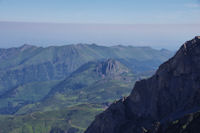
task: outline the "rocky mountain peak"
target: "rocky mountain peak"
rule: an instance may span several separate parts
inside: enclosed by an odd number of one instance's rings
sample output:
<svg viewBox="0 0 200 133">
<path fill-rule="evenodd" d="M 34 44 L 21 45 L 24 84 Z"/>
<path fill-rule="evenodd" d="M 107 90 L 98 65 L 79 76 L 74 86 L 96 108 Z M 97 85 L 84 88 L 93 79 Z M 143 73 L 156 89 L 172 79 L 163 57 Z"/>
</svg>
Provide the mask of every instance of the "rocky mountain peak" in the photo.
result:
<svg viewBox="0 0 200 133">
<path fill-rule="evenodd" d="M 103 61 L 97 65 L 96 70 L 96 72 L 100 74 L 100 75 L 109 76 L 122 74 L 124 72 L 128 72 L 128 69 L 123 66 L 119 61 L 113 59 L 109 59 L 105 61 Z"/>
<path fill-rule="evenodd" d="M 200 97 L 200 77 L 198 73 L 200 72 L 200 41 L 196 36 L 193 40 L 189 41 L 182 45 L 180 49 L 175 55 L 175 56 L 160 66 L 155 75 L 150 78 L 151 79 L 144 80 L 137 82 L 130 96 L 132 102 L 139 105 L 137 109 L 133 109 L 135 113 L 142 113 L 142 115 L 146 114 L 150 115 L 155 118 L 161 120 L 164 118 L 168 119 L 170 117 L 176 117 L 176 114 L 186 111 L 191 110 L 199 105 L 200 105 L 200 99 L 196 96 L 199 95 Z"/>
<path fill-rule="evenodd" d="M 185 51 L 191 51 L 195 48 L 199 48 L 200 46 L 199 47 L 200 43 L 200 36 L 196 36 L 195 38 L 191 40 L 186 42 L 181 48 L 182 49 Z"/>
<path fill-rule="evenodd" d="M 155 75 L 148 79 L 143 80 L 136 82 L 135 86 L 132 91 L 129 97 L 119 101 L 111 105 L 106 111 L 99 115 L 89 128 L 87 129 L 86 133 L 133 133 L 141 133 L 152 130 L 152 125 L 158 122 L 162 124 L 166 122 L 183 116 L 188 113 L 196 111 L 200 109 L 200 49 L 200 41 L 199 37 L 196 37 L 190 41 L 189 41 L 182 45 L 178 52 L 170 59 L 166 62 L 161 65 L 155 74 Z"/>
<path fill-rule="evenodd" d="M 161 65 L 157 73 L 158 75 L 164 71 L 168 70 L 169 73 L 169 71 L 173 72 L 173 76 L 175 76 L 183 74 L 188 74 L 195 73 L 200 70 L 196 70 L 196 69 L 200 69 L 200 37 L 195 37 L 195 38 L 191 40 L 184 43 L 178 51 L 173 58 L 172 58 L 167 62 Z"/>
</svg>

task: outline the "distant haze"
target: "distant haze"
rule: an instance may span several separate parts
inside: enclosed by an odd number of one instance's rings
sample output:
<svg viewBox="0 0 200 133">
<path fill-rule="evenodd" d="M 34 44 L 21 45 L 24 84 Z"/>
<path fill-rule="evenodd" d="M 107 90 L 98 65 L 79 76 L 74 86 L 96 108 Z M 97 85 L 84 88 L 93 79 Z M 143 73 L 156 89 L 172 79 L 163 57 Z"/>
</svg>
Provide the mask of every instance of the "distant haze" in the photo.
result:
<svg viewBox="0 0 200 133">
<path fill-rule="evenodd" d="M 181 44 L 195 36 L 199 35 L 200 28 L 200 24 L 138 24 L 80 24 L 44 23 L 10 22 L 0 22 L 0 47 L 3 48 L 14 47 L 19 46 L 25 44 L 30 44 L 39 46 L 62 45 L 82 43 L 96 43 L 96 44 L 109 46 L 116 45 L 122 45 L 145 46 L 150 46 L 154 48 L 164 48 L 174 50 L 178 48 Z"/>
<path fill-rule="evenodd" d="M 169 0 L 165 1 L 155 0 L 149 0 L 145 1 L 141 0 L 0 0 L 0 47 L 8 47 L 19 46 L 25 44 L 29 44 L 41 46 L 60 45 L 64 45 L 82 43 L 95 43 L 99 45 L 107 45 L 105 46 L 117 45 L 150 46 L 154 48 L 165 48 L 175 50 L 186 41 L 193 38 L 195 36 L 200 35 L 200 0 Z"/>
</svg>

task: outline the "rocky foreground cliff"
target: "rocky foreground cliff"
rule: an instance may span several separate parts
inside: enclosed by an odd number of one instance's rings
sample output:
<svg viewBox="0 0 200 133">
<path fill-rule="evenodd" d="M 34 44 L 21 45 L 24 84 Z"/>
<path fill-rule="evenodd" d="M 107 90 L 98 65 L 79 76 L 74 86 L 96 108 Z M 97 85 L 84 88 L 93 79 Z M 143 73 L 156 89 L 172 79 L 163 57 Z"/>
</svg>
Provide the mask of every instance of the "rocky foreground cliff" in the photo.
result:
<svg viewBox="0 0 200 133">
<path fill-rule="evenodd" d="M 123 99 L 117 102 L 112 104 L 108 109 L 96 117 L 95 121 L 88 128 L 85 133 L 140 133 L 149 132 L 158 133 L 163 132 L 165 126 L 167 122 L 173 121 L 193 112 L 197 112 L 200 108 L 200 37 L 196 37 L 192 40 L 187 42 L 183 45 L 181 47 L 175 55 L 175 56 L 160 66 L 156 73 L 151 78 L 143 80 L 137 82 L 129 97 Z M 163 126 L 163 129 L 159 128 Z"/>
</svg>

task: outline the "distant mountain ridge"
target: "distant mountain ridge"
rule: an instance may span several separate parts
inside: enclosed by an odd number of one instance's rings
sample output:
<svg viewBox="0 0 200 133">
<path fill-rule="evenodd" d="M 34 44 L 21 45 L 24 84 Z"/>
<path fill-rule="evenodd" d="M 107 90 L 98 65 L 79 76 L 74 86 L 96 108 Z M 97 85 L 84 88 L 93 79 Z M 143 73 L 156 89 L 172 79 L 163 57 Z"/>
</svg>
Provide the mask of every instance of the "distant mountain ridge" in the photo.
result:
<svg viewBox="0 0 200 133">
<path fill-rule="evenodd" d="M 119 46 L 109 47 L 94 45 L 86 45 L 81 44 L 77 45 L 55 46 L 43 48 L 44 47 L 38 47 L 30 45 L 24 45 L 18 48 L 0 49 L 0 93 L 1 95 L 4 91 L 14 87 L 35 81 L 40 81 L 59 80 L 64 78 L 74 71 L 79 67 L 85 63 L 96 60 L 109 58 L 118 59 L 130 66 L 132 61 L 131 60 L 138 61 L 137 65 L 138 64 L 144 63 L 149 61 L 153 61 L 151 67 L 147 67 L 147 71 L 155 68 L 162 62 L 170 57 L 173 53 L 169 51 L 163 52 L 149 48 L 137 47 L 133 47 Z M 137 69 L 135 71 L 138 69 L 133 67 L 133 69 Z"/>
<path fill-rule="evenodd" d="M 171 59 L 161 65 L 155 74 L 151 78 L 142 80 L 137 82 L 129 97 L 123 99 L 113 104 L 103 113 L 96 117 L 96 119 L 87 130 L 86 133 L 133 133 L 142 133 L 146 132 L 153 133 L 160 133 L 163 131 L 159 130 L 160 124 L 164 125 L 168 122 L 180 118 L 189 113 L 197 112 L 200 108 L 200 78 L 199 74 L 200 70 L 200 37 L 196 37 L 190 41 L 186 42 Z"/>
<path fill-rule="evenodd" d="M 134 72 L 134 74 L 143 74 L 144 76 L 152 74 L 159 64 L 168 59 L 173 53 L 169 51 L 156 50 L 149 47 L 116 46 L 110 47 L 103 46 L 83 44 L 61 46 L 39 47 L 26 44 L 20 47 L 5 49 L 0 49 L 0 113 L 12 113 L 12 107 L 14 111 L 15 110 L 27 104 L 36 102 L 40 100 L 45 97 L 56 82 L 59 82 L 69 76 L 80 67 L 88 62 L 109 59 L 119 60 L 118 61 L 123 64 Z M 114 71 L 109 74 L 116 73 Z M 24 96 L 24 94 L 28 94 L 28 96 Z M 106 72 L 107 70 L 103 71 Z"/>
</svg>

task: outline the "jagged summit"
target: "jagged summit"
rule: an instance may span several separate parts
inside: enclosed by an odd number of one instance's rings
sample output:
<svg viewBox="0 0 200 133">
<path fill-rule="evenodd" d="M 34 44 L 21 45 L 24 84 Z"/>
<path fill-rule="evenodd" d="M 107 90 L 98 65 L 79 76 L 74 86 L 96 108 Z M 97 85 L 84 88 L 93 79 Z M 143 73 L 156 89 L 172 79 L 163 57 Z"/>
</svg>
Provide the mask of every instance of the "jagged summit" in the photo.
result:
<svg viewBox="0 0 200 133">
<path fill-rule="evenodd" d="M 191 40 L 184 43 L 175 55 L 174 57 L 173 57 L 167 62 L 161 65 L 158 70 L 157 74 L 158 74 L 165 70 L 167 66 L 168 71 L 174 71 L 174 75 L 187 74 L 185 73 L 191 74 L 192 72 L 196 73 L 194 72 L 199 71 L 195 69 L 197 68 L 197 66 L 199 70 L 200 69 L 200 61 L 199 63 L 200 57 L 199 59 L 200 51 L 200 41 L 199 37 L 195 37 L 195 38 Z"/>
<path fill-rule="evenodd" d="M 89 72 L 90 72 L 88 76 L 94 75 L 98 77 L 104 78 L 115 79 L 121 78 L 123 77 L 122 75 L 126 73 L 132 73 L 130 69 L 129 69 L 118 61 L 114 59 L 110 59 L 112 58 L 104 60 L 98 61 L 92 61 L 87 63 L 82 66 L 77 70 L 73 73 L 72 74 L 71 76 L 82 73 Z"/>
<path fill-rule="evenodd" d="M 143 80 L 136 82 L 135 86 L 131 93 L 129 97 L 119 101 L 111 105 L 110 108 L 98 116 L 97 115 L 96 119 L 87 130 L 86 133 L 132 133 L 132 132 L 136 133 L 151 132 L 151 130 L 156 129 L 153 125 L 156 123 L 160 123 L 163 124 L 169 121 L 183 116 L 188 113 L 193 112 L 200 110 L 200 70 L 200 41 L 199 37 L 195 37 L 193 40 L 186 42 L 172 58 L 160 66 L 155 75 L 148 79 Z M 152 132 L 156 133 L 156 130 Z"/>
<path fill-rule="evenodd" d="M 181 48 L 182 49 L 184 49 L 184 51 L 190 51 L 194 49 L 192 48 L 195 48 L 200 47 L 199 44 L 200 46 L 200 36 L 196 36 L 195 38 L 191 40 L 186 42 Z"/>
<path fill-rule="evenodd" d="M 100 62 L 97 66 L 96 68 L 96 72 L 100 74 L 101 75 L 108 76 L 120 74 L 124 72 L 128 72 L 129 70 L 122 65 L 119 61 L 112 59 L 108 59 L 108 60 Z"/>
</svg>

